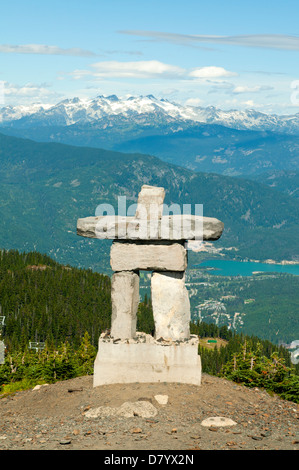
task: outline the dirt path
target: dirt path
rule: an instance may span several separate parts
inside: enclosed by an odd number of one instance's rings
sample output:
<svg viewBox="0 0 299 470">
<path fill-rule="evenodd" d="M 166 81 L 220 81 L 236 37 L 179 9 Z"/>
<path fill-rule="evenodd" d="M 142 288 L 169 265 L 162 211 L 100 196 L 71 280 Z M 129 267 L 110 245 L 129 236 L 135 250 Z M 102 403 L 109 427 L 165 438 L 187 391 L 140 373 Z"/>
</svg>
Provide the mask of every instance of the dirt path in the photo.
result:
<svg viewBox="0 0 299 470">
<path fill-rule="evenodd" d="M 30 390 L 17 393 L 13 396 L 0 399 L 0 449 L 19 450 L 137 450 L 189 450 L 299 450 L 299 405 L 269 395 L 265 391 L 243 387 L 226 380 L 204 374 L 201 387 L 182 384 L 140 384 L 110 385 L 93 388 L 91 375 L 43 386 L 38 390 Z M 136 415 L 129 417 L 105 413 L 112 409 L 117 410 L 125 402 L 147 404 L 155 414 L 144 416 Z M 237 424 L 231 426 L 219 427 L 201 425 L 204 419 L 217 416 L 229 418 Z M 155 395 L 168 395 L 167 405 L 158 404 Z M 102 406 L 100 416 L 92 418 L 85 415 Z"/>
</svg>

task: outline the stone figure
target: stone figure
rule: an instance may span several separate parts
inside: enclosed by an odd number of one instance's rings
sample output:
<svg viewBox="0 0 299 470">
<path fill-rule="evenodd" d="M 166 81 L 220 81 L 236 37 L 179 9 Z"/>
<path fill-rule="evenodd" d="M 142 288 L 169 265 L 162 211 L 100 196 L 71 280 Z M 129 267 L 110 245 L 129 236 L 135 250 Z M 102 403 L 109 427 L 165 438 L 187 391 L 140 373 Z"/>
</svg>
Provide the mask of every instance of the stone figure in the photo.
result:
<svg viewBox="0 0 299 470">
<path fill-rule="evenodd" d="M 187 250 L 185 246 L 186 241 L 198 239 L 205 240 L 217 240 L 221 235 L 224 227 L 222 222 L 217 219 L 187 214 L 163 215 L 164 188 L 143 185 L 139 194 L 135 217 L 107 216 L 89 217 L 77 220 L 77 235 L 94 238 L 113 240 L 110 253 L 110 262 L 113 273 L 111 281 L 112 314 L 111 321 L 111 331 L 109 337 L 102 335 L 99 340 L 99 347 L 94 370 L 94 386 L 109 383 L 164 381 L 181 382 L 200 384 L 201 378 L 201 365 L 198 353 L 198 338 L 190 334 L 190 306 L 188 294 L 185 284 L 185 271 L 187 267 Z M 136 332 L 136 323 L 139 300 L 139 270 L 151 270 L 151 293 L 155 330 L 154 338 L 141 332 Z"/>
</svg>

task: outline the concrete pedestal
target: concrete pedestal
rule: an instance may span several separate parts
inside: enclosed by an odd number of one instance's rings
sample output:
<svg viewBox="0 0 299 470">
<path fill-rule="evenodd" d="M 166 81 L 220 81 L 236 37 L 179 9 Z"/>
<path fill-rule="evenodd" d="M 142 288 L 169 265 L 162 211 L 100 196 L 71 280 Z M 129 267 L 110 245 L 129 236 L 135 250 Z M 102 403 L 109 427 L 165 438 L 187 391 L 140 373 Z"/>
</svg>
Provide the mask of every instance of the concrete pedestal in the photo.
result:
<svg viewBox="0 0 299 470">
<path fill-rule="evenodd" d="M 97 356 L 94 365 L 94 369 L 93 386 L 117 383 L 132 383 L 136 382 L 145 383 L 157 382 L 182 383 L 197 385 L 201 385 L 201 360 L 198 354 L 198 337 L 195 335 L 191 335 L 189 340 L 181 341 L 157 341 L 150 335 L 143 333 L 137 333 L 134 339 L 114 341 L 111 337 L 106 338 L 102 335 L 99 339 L 99 344 Z"/>
</svg>

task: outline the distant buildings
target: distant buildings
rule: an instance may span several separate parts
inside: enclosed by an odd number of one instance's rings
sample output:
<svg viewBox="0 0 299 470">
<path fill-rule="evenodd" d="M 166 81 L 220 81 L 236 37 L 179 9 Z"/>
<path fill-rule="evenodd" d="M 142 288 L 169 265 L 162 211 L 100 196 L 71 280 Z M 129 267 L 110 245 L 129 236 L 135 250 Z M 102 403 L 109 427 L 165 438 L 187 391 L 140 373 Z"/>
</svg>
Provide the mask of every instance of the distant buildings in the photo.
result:
<svg viewBox="0 0 299 470">
<path fill-rule="evenodd" d="M 299 340 L 295 340 L 288 344 L 284 343 L 280 343 L 281 346 L 285 347 L 285 349 L 289 350 L 291 354 L 291 360 L 292 364 L 298 364 L 299 362 Z"/>
</svg>

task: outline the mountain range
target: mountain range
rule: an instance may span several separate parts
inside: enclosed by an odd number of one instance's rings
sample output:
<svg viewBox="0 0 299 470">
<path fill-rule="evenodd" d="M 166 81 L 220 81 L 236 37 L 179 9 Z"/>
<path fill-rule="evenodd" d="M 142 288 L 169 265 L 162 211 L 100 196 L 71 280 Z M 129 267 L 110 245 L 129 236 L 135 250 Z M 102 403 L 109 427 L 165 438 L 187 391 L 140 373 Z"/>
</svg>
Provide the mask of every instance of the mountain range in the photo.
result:
<svg viewBox="0 0 299 470">
<path fill-rule="evenodd" d="M 36 126 L 67 126 L 79 124 L 93 123 L 105 118 L 110 118 L 118 116 L 135 120 L 140 123 L 145 116 L 144 124 L 149 126 L 163 118 L 166 123 L 177 123 L 189 121 L 208 124 L 216 124 L 231 128 L 242 130 L 259 130 L 272 131 L 290 134 L 299 135 L 299 113 L 292 115 L 268 115 L 252 109 L 242 111 L 234 109 L 225 111 L 211 106 L 205 108 L 199 106 L 183 105 L 171 102 L 166 99 L 157 99 L 153 95 L 119 98 L 115 95 L 105 96 L 100 95 L 92 99 L 81 99 L 77 97 L 70 99 L 66 99 L 54 105 L 42 104 L 7 106 L 0 109 L 0 126 L 20 128 Z M 179 129 L 174 127 L 173 133 Z"/>
<path fill-rule="evenodd" d="M 77 146 L 101 148 L 122 152 L 150 154 L 158 157 L 165 161 L 196 171 L 209 172 L 232 176 L 260 175 L 267 171 L 299 171 L 299 113 L 289 116 L 266 115 L 253 110 L 243 111 L 222 111 L 213 107 L 205 108 L 179 105 L 164 99 L 157 100 L 153 95 L 120 99 L 115 94 L 107 97 L 99 96 L 92 100 L 84 100 L 77 98 L 64 100 L 56 105 L 42 105 L 5 107 L 0 110 L 0 131 L 7 135 L 26 138 L 41 142 L 58 142 Z"/>
</svg>

